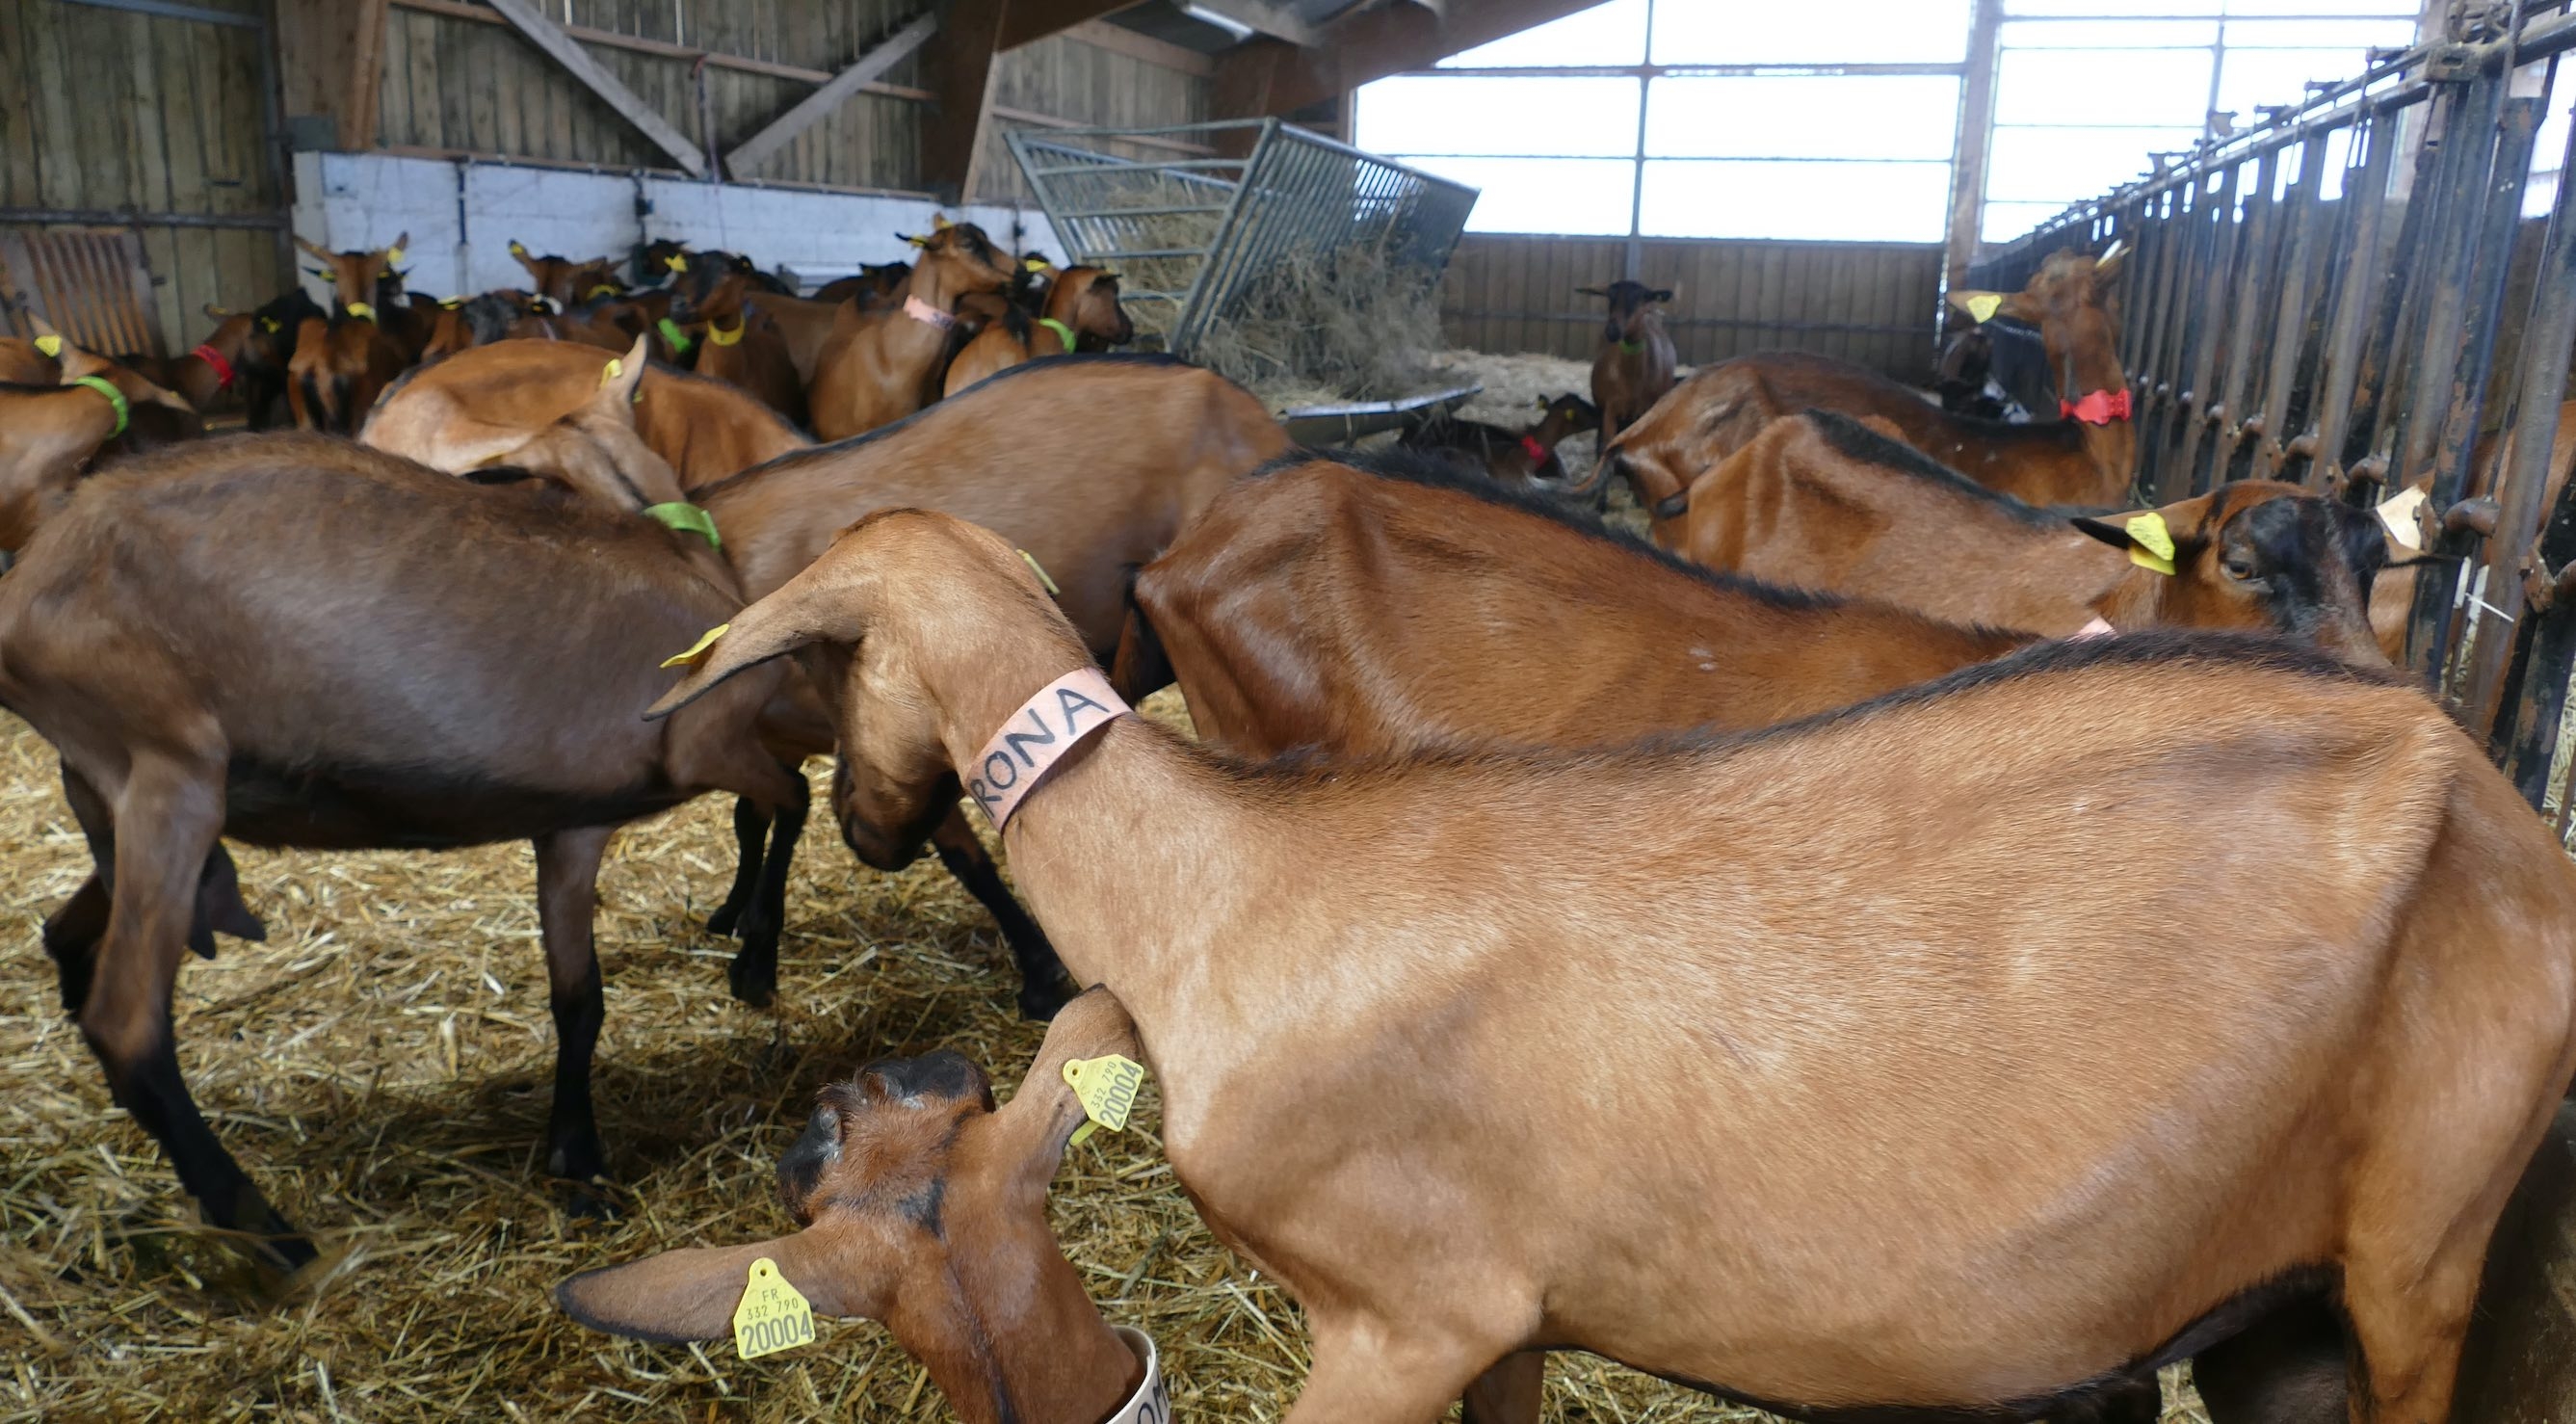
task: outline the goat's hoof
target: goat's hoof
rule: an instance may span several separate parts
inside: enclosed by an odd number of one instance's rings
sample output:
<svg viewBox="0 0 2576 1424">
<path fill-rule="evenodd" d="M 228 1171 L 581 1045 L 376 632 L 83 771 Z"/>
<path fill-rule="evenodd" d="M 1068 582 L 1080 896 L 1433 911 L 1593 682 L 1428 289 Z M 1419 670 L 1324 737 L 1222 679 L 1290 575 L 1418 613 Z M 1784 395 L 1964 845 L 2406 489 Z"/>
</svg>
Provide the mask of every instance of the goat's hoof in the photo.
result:
<svg viewBox="0 0 2576 1424">
<path fill-rule="evenodd" d="M 1018 994 L 1019 1010 L 1025 1020 L 1033 1022 L 1049 1022 L 1079 992 L 1068 976 L 1060 973 L 1045 981 L 1034 983 L 1024 982 Z"/>
<path fill-rule="evenodd" d="M 746 949 L 735 956 L 728 964 L 728 979 L 733 997 L 741 1003 L 758 1008 L 768 1008 L 774 1003 L 776 987 L 776 965 L 774 959 L 756 959 L 751 951 Z"/>
<path fill-rule="evenodd" d="M 709 934 L 717 936 L 732 936 L 736 931 L 744 907 L 738 903 L 729 901 L 719 907 L 708 916 L 705 927 Z"/>
<path fill-rule="evenodd" d="M 572 1184 L 563 1199 L 563 1209 L 567 1220 L 577 1223 L 605 1223 L 618 1221 L 620 1214 L 604 1183 L 594 1180 Z"/>
</svg>

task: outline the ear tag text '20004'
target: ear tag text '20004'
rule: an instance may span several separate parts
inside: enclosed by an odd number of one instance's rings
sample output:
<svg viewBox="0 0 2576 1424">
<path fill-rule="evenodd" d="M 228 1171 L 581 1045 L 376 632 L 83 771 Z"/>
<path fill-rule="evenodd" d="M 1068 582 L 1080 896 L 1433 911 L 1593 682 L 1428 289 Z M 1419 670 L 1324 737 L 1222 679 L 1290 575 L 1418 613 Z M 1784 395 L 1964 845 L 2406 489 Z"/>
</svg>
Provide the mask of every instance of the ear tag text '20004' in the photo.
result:
<svg viewBox="0 0 2576 1424">
<path fill-rule="evenodd" d="M 739 1357 L 748 1360 L 809 1344 L 815 1339 L 814 1315 L 806 1298 L 781 1276 L 770 1257 L 755 1259 L 749 1271 L 746 1289 L 731 1319 Z"/>
<path fill-rule="evenodd" d="M 1088 1120 L 1072 1134 L 1070 1145 L 1078 1145 L 1100 1126 L 1115 1132 L 1124 1129 L 1145 1073 L 1140 1063 L 1116 1054 L 1090 1060 L 1068 1060 L 1063 1067 L 1064 1079 L 1074 1090 Z"/>
</svg>

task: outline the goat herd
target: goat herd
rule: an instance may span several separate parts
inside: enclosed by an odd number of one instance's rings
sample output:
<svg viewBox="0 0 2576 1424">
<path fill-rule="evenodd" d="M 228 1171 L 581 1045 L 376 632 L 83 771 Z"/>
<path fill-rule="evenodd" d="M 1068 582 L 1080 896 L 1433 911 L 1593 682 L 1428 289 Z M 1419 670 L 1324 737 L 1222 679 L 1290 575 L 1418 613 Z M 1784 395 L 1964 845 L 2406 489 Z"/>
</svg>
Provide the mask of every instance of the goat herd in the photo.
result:
<svg viewBox="0 0 2576 1424">
<path fill-rule="evenodd" d="M 893 870 L 932 846 L 1009 939 L 1046 1045 L 1007 1108 L 957 1054 L 878 1062 L 826 1095 L 778 1173 L 796 1233 L 587 1272 L 557 1294 L 583 1324 L 660 1341 L 719 1338 L 780 1277 L 822 1312 L 885 1319 L 970 1420 L 1160 1419 L 1151 1342 L 1103 1322 L 1045 1227 L 1046 1185 L 1087 1108 L 1079 1068 L 1114 1053 L 1151 1065 L 1171 1168 L 1216 1237 L 1297 1297 L 1313 1342 L 1293 1421 L 1535 1420 L 1546 1350 L 1581 1350 L 1792 1413 L 2153 1420 L 2159 1366 L 2191 1356 L 2214 1420 L 2444 1419 L 2491 1229 L 2576 1070 L 2576 869 L 2498 773 L 2384 655 L 2417 571 L 2421 494 L 2372 510 L 2263 481 L 2123 512 L 2137 451 L 2105 303 L 2120 257 L 2062 254 L 1999 306 L 2035 326 L 2072 384 L 2060 421 L 2011 426 L 1956 415 L 1873 373 L 1794 353 L 1728 360 L 1677 383 L 1649 289 L 1614 285 L 1593 402 L 1559 400 L 1527 435 L 1450 432 L 1476 465 L 1301 451 L 1243 389 L 1162 357 L 1071 354 L 1128 338 L 1111 273 L 1068 268 L 1035 303 L 980 231 L 943 224 L 915 261 L 804 303 L 723 255 L 648 248 L 641 291 L 590 265 L 526 258 L 537 289 L 444 306 L 398 292 L 396 250 L 332 255 L 333 310 L 273 302 L 158 371 L 47 342 L 1 344 L 0 465 L 0 700 L 51 743 L 96 870 L 42 930 L 83 1039 L 205 1215 L 284 1272 L 315 1257 L 208 1129 L 177 1067 L 170 995 L 184 951 L 263 934 L 222 842 L 335 849 L 533 841 L 558 1053 L 546 1166 L 572 1180 L 604 1171 L 588 1080 L 602 1013 L 592 881 L 616 828 L 711 791 L 734 795 L 742 861 L 716 927 L 740 935 L 734 994 L 768 1003 L 812 755 L 836 755 L 830 813 L 860 861 Z M 326 431 L 153 443 L 222 387 Z M 1582 505 L 1614 479 L 1631 482 L 1662 549 L 1607 532 Z M 1551 480 L 1554 445 L 1595 412 L 1605 456 L 1586 482 Z M 1125 713 L 1176 680 L 1200 742 Z M 1008 887 L 963 806 L 1002 835 Z"/>
</svg>

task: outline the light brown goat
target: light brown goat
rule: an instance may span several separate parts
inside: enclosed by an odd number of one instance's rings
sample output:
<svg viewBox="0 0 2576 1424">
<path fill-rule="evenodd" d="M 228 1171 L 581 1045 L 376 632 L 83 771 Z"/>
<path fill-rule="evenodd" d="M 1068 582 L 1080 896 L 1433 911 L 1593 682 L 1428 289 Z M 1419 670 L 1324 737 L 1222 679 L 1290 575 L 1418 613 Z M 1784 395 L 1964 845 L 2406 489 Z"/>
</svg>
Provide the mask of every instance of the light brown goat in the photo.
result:
<svg viewBox="0 0 2576 1424">
<path fill-rule="evenodd" d="M 2067 418 L 2040 424 L 2008 424 L 1951 414 L 1914 389 L 1846 361 L 1795 351 L 1753 353 L 1699 369 L 1611 443 L 1594 479 L 1628 478 L 1640 504 L 1650 507 L 1688 487 L 1703 473 L 1750 442 L 1774 420 L 1814 408 L 1893 422 L 1902 440 L 1979 483 L 2034 504 L 2110 504 L 2126 499 L 2137 456 L 2137 436 L 2108 301 L 2126 254 L 2116 249 L 2097 259 L 2079 252 L 2053 253 L 2022 292 L 1999 300 L 2002 312 L 2040 328 L 2053 371 L 2070 371 L 2083 396 L 2066 395 Z"/>
<path fill-rule="evenodd" d="M 660 1342 L 724 1339 L 754 1262 L 767 1257 L 819 1314 L 884 1320 L 968 1424 L 1100 1424 L 1148 1389 L 1149 1341 L 1104 1322 L 1052 1234 L 1046 1215 L 1048 1185 L 1085 1113 L 1061 1073 L 1070 1060 L 1139 1055 L 1128 1016 L 1107 991 L 1095 989 L 1070 1003 L 1053 1024 L 1020 1090 L 997 1112 L 985 1072 L 954 1051 L 871 1063 L 852 1082 L 826 1089 L 804 1132 L 776 1167 L 780 1195 L 800 1230 L 789 1236 L 734 1247 L 682 1249 L 572 1277 L 557 1288 L 556 1300 L 571 1317 L 595 1329 Z M 1167 1411 L 1142 1415 L 1149 1424 L 1168 1424 Z"/>
<path fill-rule="evenodd" d="M 2367 1417 L 2430 1424 L 2445 1417 L 2489 1233 L 2576 1067 L 2576 869 L 2506 782 L 2424 697 L 2381 677 L 2265 640 L 2151 633 L 2049 646 L 1838 714 L 1746 738 L 1583 753 L 1525 751 L 1273 771 L 1226 762 L 1141 718 L 1111 718 L 1040 783 L 1005 831 L 1015 876 L 1080 979 L 1110 986 L 1132 1015 L 1163 1092 L 1166 1156 L 1217 1238 L 1284 1285 L 1306 1309 L 1314 1361 L 1290 1424 L 1420 1424 L 1503 1357 L 1535 1346 L 1586 1349 L 1668 1378 L 1801 1410 L 1942 1408 L 2026 1419 L 2122 1389 L 2288 1297 L 2335 1289 L 2352 1323 Z M 792 651 L 818 676 L 840 727 L 837 815 L 863 856 L 942 816 L 962 768 L 1085 650 L 1006 541 L 950 518 L 902 511 L 865 520 L 791 584 L 740 614 L 656 714 Z"/>
<path fill-rule="evenodd" d="M 998 371 L 1022 362 L 1080 351 L 1106 351 L 1132 341 L 1133 325 L 1120 303 L 1119 278 L 1099 267 L 1078 266 L 1060 270 L 1048 288 L 1042 314 L 1033 320 L 1021 308 L 1006 308 L 1001 319 L 988 324 L 951 359 L 944 378 L 944 395 L 951 396 Z"/>
<path fill-rule="evenodd" d="M 957 300 L 971 293 L 1002 291 L 1014 280 L 1012 265 L 973 224 L 944 224 L 928 237 L 911 239 L 920 249 L 900 308 L 873 317 L 846 317 L 818 358 L 808 395 L 815 433 L 827 442 L 853 436 L 893 422 L 939 399 Z"/>
<path fill-rule="evenodd" d="M 2379 658 L 2368 600 L 2390 552 L 2384 530 L 2370 515 L 2288 484 L 2243 480 L 2157 511 L 2174 544 L 2170 575 L 2140 565 L 2123 516 L 2079 517 L 2030 506 L 1967 480 L 1879 430 L 1826 411 L 1781 420 L 1690 487 L 1686 522 L 1666 519 L 1657 534 L 1696 563 L 1769 581 L 1877 599 L 1957 622 L 2071 635 L 2098 617 L 2120 630 L 2167 625 L 2285 632 L 2355 658 Z"/>
</svg>

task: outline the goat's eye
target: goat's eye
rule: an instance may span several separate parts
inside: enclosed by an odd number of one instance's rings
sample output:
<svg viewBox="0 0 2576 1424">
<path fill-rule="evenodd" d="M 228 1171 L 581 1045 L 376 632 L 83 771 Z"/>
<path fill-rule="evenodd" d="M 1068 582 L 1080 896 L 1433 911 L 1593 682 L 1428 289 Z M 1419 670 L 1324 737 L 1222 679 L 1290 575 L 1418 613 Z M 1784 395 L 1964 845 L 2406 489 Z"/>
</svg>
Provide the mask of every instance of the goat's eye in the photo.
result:
<svg viewBox="0 0 2576 1424">
<path fill-rule="evenodd" d="M 2224 561 L 2223 568 L 2229 578 L 2242 582 L 2252 582 L 2259 576 L 2259 569 L 2252 561 L 2241 557 L 2230 557 Z"/>
</svg>

